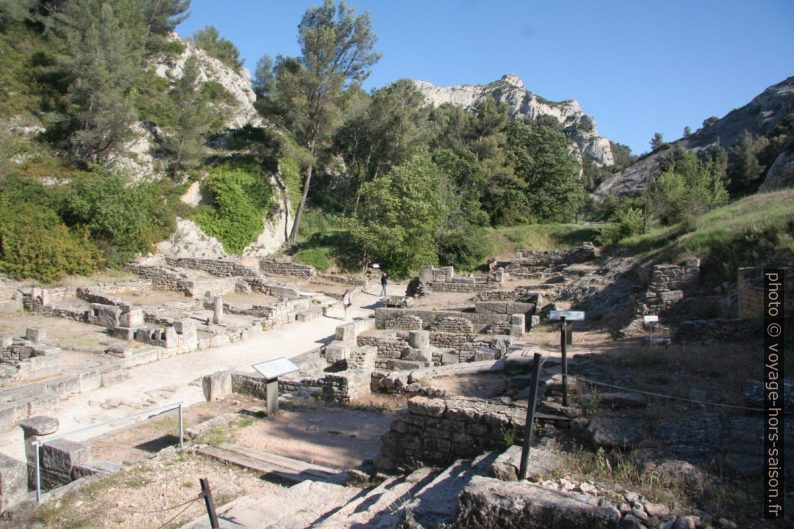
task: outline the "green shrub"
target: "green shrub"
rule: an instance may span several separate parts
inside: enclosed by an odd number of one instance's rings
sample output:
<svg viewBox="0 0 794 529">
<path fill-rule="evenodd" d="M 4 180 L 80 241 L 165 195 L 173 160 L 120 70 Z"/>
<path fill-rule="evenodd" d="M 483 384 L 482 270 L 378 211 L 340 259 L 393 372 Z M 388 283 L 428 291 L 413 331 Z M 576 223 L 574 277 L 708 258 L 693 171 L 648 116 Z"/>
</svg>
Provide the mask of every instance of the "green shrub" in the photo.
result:
<svg viewBox="0 0 794 529">
<path fill-rule="evenodd" d="M 219 239 L 228 253 L 240 254 L 246 246 L 255 241 L 264 228 L 263 219 L 272 209 L 274 204 L 273 191 L 264 174 L 254 164 L 226 164 L 212 172 L 208 182 L 208 186 L 213 203 L 212 209 L 204 209 L 195 215 L 194 219 L 206 233 Z"/>
<path fill-rule="evenodd" d="M 464 226 L 459 228 L 443 231 L 437 238 L 439 261 L 443 266 L 454 266 L 457 270 L 470 271 L 482 264 L 490 252 L 490 244 L 484 229 L 474 226 Z"/>
<path fill-rule="evenodd" d="M 89 274 L 96 270 L 100 264 L 100 254 L 96 247 L 88 238 L 87 232 L 76 234 L 71 231 L 62 223 L 55 210 L 43 204 L 38 204 L 25 199 L 13 190 L 5 186 L 0 192 L 0 272 L 16 278 L 31 278 L 44 282 L 51 282 L 71 274 Z"/>
<path fill-rule="evenodd" d="M 642 233 L 644 217 L 642 209 L 630 207 L 617 213 L 615 218 L 615 222 L 604 227 L 599 238 L 599 242 L 603 245 L 611 245 L 616 244 L 625 238 Z"/>
<path fill-rule="evenodd" d="M 173 232 L 175 221 L 172 204 L 168 200 L 169 194 L 162 184 L 155 182 L 142 182 L 127 186 L 127 180 L 119 174 L 101 171 L 74 183 L 64 199 L 61 208 L 62 217 L 67 224 L 80 228 L 84 227 L 104 252 L 107 265 L 113 267 L 121 267 L 137 253 L 145 253 L 151 250 L 153 243 L 164 238 Z"/>
</svg>

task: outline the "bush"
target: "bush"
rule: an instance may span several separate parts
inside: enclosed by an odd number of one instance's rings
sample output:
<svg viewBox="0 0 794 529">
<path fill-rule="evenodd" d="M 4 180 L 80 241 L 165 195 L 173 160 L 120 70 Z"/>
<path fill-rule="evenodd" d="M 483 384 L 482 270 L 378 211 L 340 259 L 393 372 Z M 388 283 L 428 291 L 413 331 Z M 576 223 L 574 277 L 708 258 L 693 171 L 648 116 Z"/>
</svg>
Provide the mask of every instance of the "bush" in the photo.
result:
<svg viewBox="0 0 794 529">
<path fill-rule="evenodd" d="M 480 265 L 490 253 L 490 244 L 482 228 L 471 226 L 467 226 L 442 232 L 437 239 L 439 259 L 440 263 L 445 266 L 453 266 L 460 271 L 471 271 Z"/>
<path fill-rule="evenodd" d="M 616 244 L 625 238 L 642 233 L 643 229 L 643 212 L 640 208 L 629 207 L 616 213 L 615 218 L 615 222 L 604 227 L 599 237 L 599 243 L 607 246 Z"/>
<path fill-rule="evenodd" d="M 273 191 L 265 176 L 259 168 L 252 164 L 226 164 L 212 172 L 208 182 L 208 187 L 212 197 L 213 207 L 199 212 L 194 219 L 206 233 L 218 239 L 223 245 L 226 251 L 233 254 L 241 254 L 244 248 L 255 241 L 264 228 L 263 219 L 271 211 L 274 204 Z"/>
<path fill-rule="evenodd" d="M 62 223 L 55 210 L 44 204 L 38 204 L 18 192 L 23 188 L 3 185 L 0 195 L 0 272 L 16 278 L 31 278 L 44 282 L 51 282 L 71 274 L 90 274 L 100 266 L 100 254 L 96 247 L 89 239 L 86 230 L 78 234 L 72 232 Z"/>
<path fill-rule="evenodd" d="M 158 182 L 143 182 L 127 186 L 127 180 L 118 174 L 101 171 L 83 179 L 72 185 L 61 206 L 62 216 L 66 224 L 79 228 L 85 228 L 105 254 L 106 264 L 111 267 L 121 267 L 138 253 L 145 253 L 151 250 L 153 243 L 164 238 L 174 231 L 175 218 L 169 192 Z"/>
<path fill-rule="evenodd" d="M 331 249 L 324 247 L 316 247 L 314 248 L 309 248 L 298 251 L 294 256 L 295 260 L 298 262 L 312 266 L 321 272 L 328 270 L 334 263 L 330 256 Z"/>
</svg>

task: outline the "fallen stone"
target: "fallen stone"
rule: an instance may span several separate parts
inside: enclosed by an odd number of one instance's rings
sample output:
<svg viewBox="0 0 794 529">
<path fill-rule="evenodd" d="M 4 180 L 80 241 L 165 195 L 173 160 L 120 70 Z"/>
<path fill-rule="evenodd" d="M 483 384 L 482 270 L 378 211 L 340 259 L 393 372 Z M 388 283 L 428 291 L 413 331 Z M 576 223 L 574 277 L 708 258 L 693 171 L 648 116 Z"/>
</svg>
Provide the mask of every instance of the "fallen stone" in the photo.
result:
<svg viewBox="0 0 794 529">
<path fill-rule="evenodd" d="M 558 529 L 589 529 L 595 527 L 616 527 L 620 519 L 620 513 L 613 505 L 606 503 L 599 505 L 598 499 L 579 493 L 557 491 L 527 482 L 507 482 L 480 476 L 475 476 L 462 492 L 459 498 L 457 516 L 452 526 L 461 529 L 503 529 L 507 528 L 544 529 L 551 527 Z"/>
<path fill-rule="evenodd" d="M 663 517 L 669 515 L 670 512 L 668 507 L 666 505 L 658 503 L 645 502 L 644 506 L 645 510 L 650 516 Z"/>
<path fill-rule="evenodd" d="M 640 417 L 618 417 L 600 416 L 592 419 L 589 424 L 584 434 L 595 447 L 615 447 L 626 448 L 634 446 L 641 440 L 644 427 L 644 420 Z"/>
<path fill-rule="evenodd" d="M 642 523 L 642 520 L 630 513 L 628 513 L 620 520 L 619 529 L 642 529 L 645 527 Z"/>
<path fill-rule="evenodd" d="M 672 526 L 672 529 L 697 529 L 697 524 L 698 518 L 694 516 L 683 516 L 676 519 Z"/>
<path fill-rule="evenodd" d="M 40 436 L 53 434 L 59 429 L 59 422 L 57 418 L 44 416 L 34 416 L 20 422 L 19 425 L 22 429 L 24 438 L 26 439 L 31 436 Z"/>
<path fill-rule="evenodd" d="M 559 467 L 562 462 L 557 452 L 543 445 L 538 445 L 531 448 L 528 461 L 527 480 L 533 482 L 539 481 Z M 517 481 L 521 458 L 522 446 L 514 445 L 507 449 L 495 459 L 489 470 L 489 475 L 504 481 Z"/>
</svg>

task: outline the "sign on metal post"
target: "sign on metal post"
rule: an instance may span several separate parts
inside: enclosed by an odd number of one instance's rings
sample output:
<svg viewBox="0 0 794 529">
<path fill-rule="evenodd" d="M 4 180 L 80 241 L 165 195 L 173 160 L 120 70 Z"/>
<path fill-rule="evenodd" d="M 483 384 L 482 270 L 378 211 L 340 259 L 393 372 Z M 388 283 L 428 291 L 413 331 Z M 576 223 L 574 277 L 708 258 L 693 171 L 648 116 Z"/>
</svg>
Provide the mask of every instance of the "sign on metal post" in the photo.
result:
<svg viewBox="0 0 794 529">
<path fill-rule="evenodd" d="M 299 370 L 297 366 L 284 356 L 276 359 L 252 365 L 255 370 L 262 374 L 265 379 L 269 380 L 273 380 L 279 377 Z"/>
<path fill-rule="evenodd" d="M 563 318 L 568 321 L 583 321 L 585 318 L 585 311 L 558 310 L 554 310 L 549 312 L 549 319 L 553 321 L 557 321 L 563 319 Z"/>
</svg>

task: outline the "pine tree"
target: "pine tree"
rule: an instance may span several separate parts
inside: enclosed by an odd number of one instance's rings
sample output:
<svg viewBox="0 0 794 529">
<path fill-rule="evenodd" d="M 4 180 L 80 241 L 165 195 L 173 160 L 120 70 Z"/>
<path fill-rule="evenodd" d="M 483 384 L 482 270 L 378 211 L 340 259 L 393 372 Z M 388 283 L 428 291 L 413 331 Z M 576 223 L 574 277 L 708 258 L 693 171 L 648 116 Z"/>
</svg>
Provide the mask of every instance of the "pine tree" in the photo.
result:
<svg viewBox="0 0 794 529">
<path fill-rule="evenodd" d="M 369 75 L 369 69 L 379 58 L 379 53 L 373 51 L 376 38 L 372 32 L 368 13 L 356 17 L 354 11 L 343 1 L 336 6 L 331 0 L 325 0 L 322 6 L 307 9 L 298 28 L 301 58 L 280 58 L 275 67 L 275 82 L 272 92 L 264 96 L 268 99 L 263 106 L 273 119 L 289 130 L 298 143 L 308 151 L 309 157 L 303 180 L 303 193 L 289 238 L 291 243 L 296 240 L 310 187 L 317 156 L 328 146 L 334 132 L 341 124 L 341 114 L 347 103 L 351 88 L 356 87 Z"/>
<path fill-rule="evenodd" d="M 211 108 L 201 92 L 198 80 L 199 69 L 198 58 L 192 54 L 185 62 L 182 76 L 175 84 L 170 96 L 174 104 L 175 113 L 174 122 L 174 134 L 167 142 L 167 149 L 173 156 L 173 174 L 175 179 L 181 170 L 192 166 L 201 159 L 203 152 L 203 144 L 213 118 Z"/>
<path fill-rule="evenodd" d="M 74 0 L 68 4 L 65 12 L 56 14 L 52 30 L 60 52 L 59 64 L 69 80 L 67 99 L 72 125 L 71 145 L 74 158 L 88 162 L 97 161 L 104 158 L 131 137 L 130 126 L 136 117 L 133 102 L 136 84 L 143 71 L 143 44 L 140 37 L 145 32 L 138 0 L 120 0 L 116 2 L 101 0 Z"/>
</svg>

